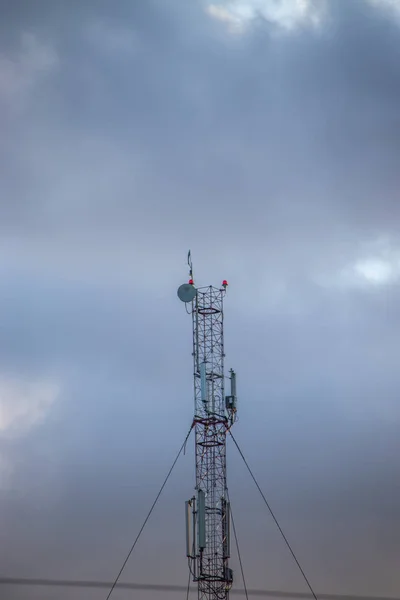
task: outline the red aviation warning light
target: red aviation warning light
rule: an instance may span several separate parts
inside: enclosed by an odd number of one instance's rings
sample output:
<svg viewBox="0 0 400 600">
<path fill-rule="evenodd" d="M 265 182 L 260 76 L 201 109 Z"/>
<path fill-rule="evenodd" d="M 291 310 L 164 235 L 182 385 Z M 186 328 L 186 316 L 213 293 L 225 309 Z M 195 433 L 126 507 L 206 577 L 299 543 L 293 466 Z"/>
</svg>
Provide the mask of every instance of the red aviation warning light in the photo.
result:
<svg viewBox="0 0 400 600">
<path fill-rule="evenodd" d="M 194 285 L 194 282 L 192 278 L 190 280 L 189 278 L 188 284 L 190 285 Z"/>
<path fill-rule="evenodd" d="M 228 285 L 228 284 L 227 280 L 223 280 L 222 285 L 222 286 L 225 290 L 226 288 Z"/>
</svg>

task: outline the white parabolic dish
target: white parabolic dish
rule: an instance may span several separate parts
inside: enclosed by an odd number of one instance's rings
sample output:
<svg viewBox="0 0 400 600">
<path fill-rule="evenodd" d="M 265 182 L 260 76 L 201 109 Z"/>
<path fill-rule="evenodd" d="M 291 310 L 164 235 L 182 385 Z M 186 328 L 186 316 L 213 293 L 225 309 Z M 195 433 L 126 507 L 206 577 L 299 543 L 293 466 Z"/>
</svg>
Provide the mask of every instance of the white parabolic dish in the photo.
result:
<svg viewBox="0 0 400 600">
<path fill-rule="evenodd" d="M 181 301 L 186 303 L 190 302 L 195 298 L 197 291 L 195 287 L 193 285 L 189 284 L 182 284 L 178 289 L 177 294 L 179 298 Z"/>
</svg>

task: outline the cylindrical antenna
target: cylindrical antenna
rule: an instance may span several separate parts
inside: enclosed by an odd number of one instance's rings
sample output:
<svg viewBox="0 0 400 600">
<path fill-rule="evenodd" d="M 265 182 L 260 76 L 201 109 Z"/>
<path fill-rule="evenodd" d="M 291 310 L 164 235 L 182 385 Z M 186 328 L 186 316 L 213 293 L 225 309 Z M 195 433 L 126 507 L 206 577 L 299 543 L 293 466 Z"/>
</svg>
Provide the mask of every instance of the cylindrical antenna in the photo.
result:
<svg viewBox="0 0 400 600">
<path fill-rule="evenodd" d="M 232 368 L 230 371 L 231 378 L 230 376 L 231 390 L 231 396 L 235 398 L 236 400 L 236 374 Z"/>
</svg>

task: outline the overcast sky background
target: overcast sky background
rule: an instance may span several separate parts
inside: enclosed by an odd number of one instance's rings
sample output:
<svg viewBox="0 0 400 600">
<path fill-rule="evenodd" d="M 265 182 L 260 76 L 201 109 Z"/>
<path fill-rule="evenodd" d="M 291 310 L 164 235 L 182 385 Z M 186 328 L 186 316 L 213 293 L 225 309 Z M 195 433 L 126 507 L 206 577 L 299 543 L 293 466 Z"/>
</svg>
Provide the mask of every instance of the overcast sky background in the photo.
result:
<svg viewBox="0 0 400 600">
<path fill-rule="evenodd" d="M 186 255 L 191 248 L 198 285 L 230 283 L 225 306 L 227 368 L 234 367 L 238 373 L 239 420 L 234 433 L 317 592 L 400 596 L 399 384 L 400 282 L 400 0 L 159 0 L 127 1 L 0 0 L 0 275 L 0 496 L 1 576 L 111 580 L 116 574 L 190 425 L 193 409 L 191 371 L 191 323 L 175 292 L 187 278 Z M 229 488 L 249 587 L 307 591 L 234 447 L 229 443 Z M 194 489 L 193 438 L 122 576 L 126 582 L 187 584 L 183 505 Z M 105 599 L 105 591 L 3 587 L 0 594 L 5 600 Z M 135 598 L 156 600 L 160 594 L 135 592 Z M 242 588 L 237 557 L 233 557 L 237 586 Z M 114 592 L 115 600 L 133 597 L 131 592 Z"/>
</svg>

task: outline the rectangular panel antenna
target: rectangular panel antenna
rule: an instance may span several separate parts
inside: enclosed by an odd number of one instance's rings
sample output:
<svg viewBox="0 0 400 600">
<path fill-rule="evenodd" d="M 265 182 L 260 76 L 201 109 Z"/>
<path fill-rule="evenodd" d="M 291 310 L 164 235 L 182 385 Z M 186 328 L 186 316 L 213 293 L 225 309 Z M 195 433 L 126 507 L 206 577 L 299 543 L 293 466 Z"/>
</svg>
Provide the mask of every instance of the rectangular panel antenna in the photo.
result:
<svg viewBox="0 0 400 600">
<path fill-rule="evenodd" d="M 224 499 L 224 512 L 223 516 L 225 540 L 224 549 L 224 554 L 225 558 L 230 558 L 230 526 L 231 522 L 230 507 L 230 502 L 226 502 Z"/>
<path fill-rule="evenodd" d="M 192 517 L 192 501 L 185 501 L 185 512 L 186 534 L 186 553 L 187 557 L 193 557 L 193 536 Z"/>
<path fill-rule="evenodd" d="M 203 491 L 199 489 L 198 494 L 198 507 L 197 511 L 198 515 L 198 545 L 200 551 L 204 550 L 206 546 L 206 529 L 205 524 L 206 520 L 205 515 L 205 495 Z"/>
<path fill-rule="evenodd" d="M 201 390 L 201 399 L 203 403 L 207 403 L 208 399 L 208 395 L 206 373 L 206 364 L 207 363 L 203 362 L 200 364 L 200 368 Z"/>
</svg>

